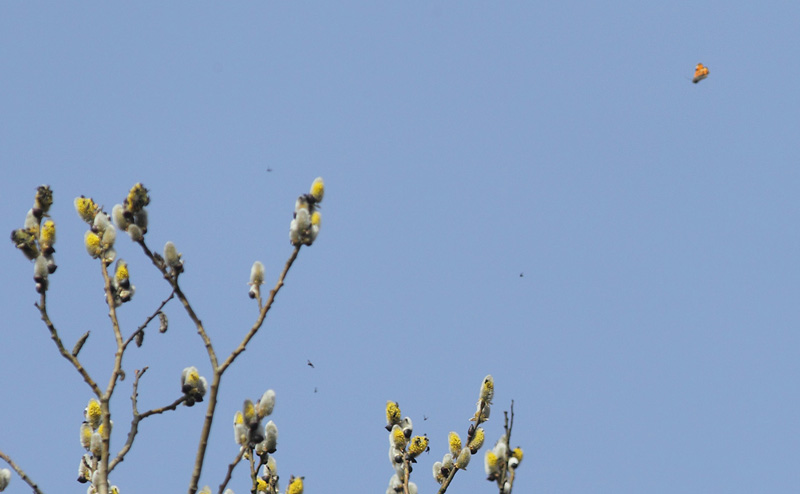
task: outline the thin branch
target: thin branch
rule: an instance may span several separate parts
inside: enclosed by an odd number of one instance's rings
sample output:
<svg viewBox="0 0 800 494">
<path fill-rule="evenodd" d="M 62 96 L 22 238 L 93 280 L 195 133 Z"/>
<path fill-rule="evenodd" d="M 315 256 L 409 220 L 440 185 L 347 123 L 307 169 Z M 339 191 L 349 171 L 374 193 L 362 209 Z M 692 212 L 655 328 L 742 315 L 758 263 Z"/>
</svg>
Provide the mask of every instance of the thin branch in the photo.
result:
<svg viewBox="0 0 800 494">
<path fill-rule="evenodd" d="M 262 468 L 266 466 L 267 464 L 267 460 L 269 456 L 269 453 L 264 453 L 261 455 L 259 455 L 259 463 L 257 467 L 255 469 L 254 486 L 257 487 L 258 483 L 258 472 L 262 470 Z"/>
<path fill-rule="evenodd" d="M 128 345 L 136 338 L 138 334 L 142 333 L 149 323 L 158 316 L 158 315 L 165 306 L 175 295 L 175 290 L 173 289 L 169 296 L 164 300 L 163 300 L 159 306 L 145 321 L 134 333 L 130 335 L 123 345 L 123 349 L 127 348 Z"/>
<path fill-rule="evenodd" d="M 138 401 L 138 386 L 139 380 L 149 367 L 145 367 L 140 371 L 135 371 L 135 376 L 133 386 L 133 391 L 131 397 L 133 413 L 133 417 L 130 430 L 125 444 L 115 458 L 109 464 L 109 473 L 122 461 L 131 448 L 138 431 L 139 422 L 144 419 L 150 416 L 174 410 L 187 399 L 184 395 L 169 405 L 155 409 L 149 410 L 141 414 L 138 411 L 137 405 Z"/>
<path fill-rule="evenodd" d="M 445 493 L 456 473 L 458 469 L 453 466 L 447 477 L 443 482 L 437 494 L 441 494 Z"/>
<path fill-rule="evenodd" d="M 32 488 L 34 493 L 38 494 L 42 494 L 42 492 L 37 485 L 10 457 L 1 451 L 0 452 L 0 457 L 9 464 L 20 477 L 26 483 Z"/>
<path fill-rule="evenodd" d="M 212 368 L 217 368 L 218 363 L 216 354 L 211 343 L 210 339 L 207 334 L 201 321 L 195 313 L 185 295 L 180 288 L 175 277 L 171 282 L 176 294 L 184 307 L 187 313 L 195 324 L 198 333 L 201 337 L 208 353 Z"/>
<path fill-rule="evenodd" d="M 215 410 L 221 377 L 227 368 L 231 365 L 238 355 L 244 352 L 247 345 L 262 325 L 264 320 L 284 282 L 285 278 L 293 263 L 297 257 L 301 246 L 296 246 L 286 264 L 266 303 L 262 308 L 258 318 L 239 346 L 235 349 L 221 365 L 214 367 L 214 372 L 210 388 L 208 404 L 190 484 L 188 494 L 195 494 L 197 490 L 209 437 Z M 182 303 L 185 299 L 175 283 L 176 291 Z M 210 347 L 210 340 L 207 344 L 211 355 L 213 351 Z M 188 301 L 184 305 L 189 310 Z M 192 312 L 189 316 L 195 319 Z M 204 330 L 201 336 L 205 334 Z"/>
<path fill-rule="evenodd" d="M 109 402 L 112 395 L 121 372 L 121 367 L 124 350 L 124 344 L 116 312 L 116 307 L 114 301 L 110 278 L 108 272 L 108 263 L 101 261 L 101 270 L 104 281 L 106 296 L 106 300 L 109 307 L 109 318 L 111 321 L 114 334 L 117 345 L 117 350 L 115 353 L 114 364 L 104 399 Z"/>
<path fill-rule="evenodd" d="M 263 322 L 274 301 L 277 294 L 283 286 L 285 278 L 289 271 L 293 263 L 296 259 L 302 245 L 298 245 L 294 249 L 290 257 L 287 261 L 283 270 L 275 286 L 270 292 L 269 298 L 261 309 L 259 316 L 241 343 L 228 357 L 219 367 L 220 375 L 224 372 L 242 352 L 244 352 L 248 343 L 252 339 L 263 324 Z"/>
<path fill-rule="evenodd" d="M 221 375 L 218 371 L 214 373 L 209 391 L 209 397 L 208 404 L 199 443 L 192 475 L 189 488 L 189 494 L 195 494 L 198 488 L 199 478 L 202 470 L 203 462 L 216 406 Z"/>
<path fill-rule="evenodd" d="M 111 321 L 117 348 L 114 355 L 114 364 L 106 391 L 101 397 L 100 401 L 104 433 L 102 437 L 103 446 L 98 469 L 100 485 L 96 487 L 100 494 L 107 494 L 109 488 L 108 480 L 110 449 L 111 425 L 110 400 L 122 372 L 121 367 L 124 350 L 123 345 L 123 340 L 117 316 L 111 284 L 111 280 L 108 274 L 108 266 L 111 261 L 101 260 L 101 272 L 103 277 L 106 300 L 109 310 L 108 316 Z"/>
<path fill-rule="evenodd" d="M 403 490 L 404 494 L 409 494 L 409 488 L 408 488 L 411 466 L 408 458 L 405 454 L 403 458 L 404 464 L 404 471 L 403 486 Z"/>
<path fill-rule="evenodd" d="M 248 446 L 248 455 L 250 470 L 250 475 L 253 488 L 250 490 L 255 494 L 257 485 L 257 471 L 255 467 L 254 455 L 254 449 L 252 446 Z"/>
<path fill-rule="evenodd" d="M 97 397 L 101 398 L 102 392 L 99 387 L 91 377 L 86 369 L 82 365 L 76 356 L 73 356 L 64 346 L 54 325 L 48 315 L 46 307 L 46 293 L 44 290 L 41 295 L 40 302 L 33 305 L 39 310 L 42 320 L 50 332 L 51 338 L 55 343 L 61 355 L 71 363 L 89 386 Z"/>
<path fill-rule="evenodd" d="M 222 483 L 219 487 L 219 494 L 222 494 L 228 483 L 232 479 L 232 474 L 236 466 L 241 460 L 243 456 L 246 448 L 242 446 L 239 452 L 234 460 L 228 467 L 227 473 Z"/>
<path fill-rule="evenodd" d="M 208 353 L 212 368 L 216 369 L 218 365 L 217 357 L 210 340 L 203 326 L 202 322 L 195 313 L 185 295 L 179 287 L 177 274 L 174 275 L 168 271 L 164 262 L 160 257 L 157 258 L 147 246 L 143 240 L 138 242 L 147 256 L 171 286 L 173 288 L 173 292 L 181 302 L 189 316 L 195 324 L 198 333 L 201 337 Z"/>
</svg>

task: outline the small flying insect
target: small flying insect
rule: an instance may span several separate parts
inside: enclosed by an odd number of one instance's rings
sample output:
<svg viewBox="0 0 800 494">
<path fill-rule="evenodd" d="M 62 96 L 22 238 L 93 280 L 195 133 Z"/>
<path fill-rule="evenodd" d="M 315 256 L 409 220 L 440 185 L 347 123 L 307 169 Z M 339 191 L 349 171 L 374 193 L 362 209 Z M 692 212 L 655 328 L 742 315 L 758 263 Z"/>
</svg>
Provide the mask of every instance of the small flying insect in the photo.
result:
<svg viewBox="0 0 800 494">
<path fill-rule="evenodd" d="M 702 64 L 703 63 L 698 63 L 692 81 L 695 84 L 707 77 L 709 73 L 709 69 Z"/>
</svg>

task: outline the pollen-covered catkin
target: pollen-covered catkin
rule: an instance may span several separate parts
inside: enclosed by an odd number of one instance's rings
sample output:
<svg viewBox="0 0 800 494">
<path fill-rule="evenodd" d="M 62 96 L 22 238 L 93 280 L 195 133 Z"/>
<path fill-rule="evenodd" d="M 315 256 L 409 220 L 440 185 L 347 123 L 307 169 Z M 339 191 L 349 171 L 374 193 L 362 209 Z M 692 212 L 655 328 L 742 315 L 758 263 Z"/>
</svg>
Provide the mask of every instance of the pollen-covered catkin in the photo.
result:
<svg viewBox="0 0 800 494">
<path fill-rule="evenodd" d="M 400 450 L 404 450 L 406 445 L 407 439 L 399 425 L 394 425 L 390 433 L 390 444 L 396 448 Z"/>
<path fill-rule="evenodd" d="M 513 469 L 517 467 L 521 462 L 523 458 L 523 450 L 519 447 L 517 447 L 512 450 L 510 459 L 509 460 L 509 467 Z"/>
<path fill-rule="evenodd" d="M 324 184 L 322 177 L 317 177 L 313 182 L 310 191 L 310 196 L 314 198 L 314 202 L 318 203 L 322 201 L 323 199 L 325 189 Z"/>
<path fill-rule="evenodd" d="M 89 401 L 84 413 L 86 421 L 91 425 L 92 429 L 97 429 L 100 425 L 102 418 L 101 406 L 98 400 L 92 397 Z"/>
<path fill-rule="evenodd" d="M 253 403 L 249 398 L 244 401 L 243 410 L 244 422 L 247 427 L 252 428 L 258 424 L 258 416 L 255 407 Z"/>
<path fill-rule="evenodd" d="M 88 451 L 90 448 L 91 441 L 91 437 L 93 432 L 92 427 L 88 422 L 82 422 L 80 429 L 80 442 L 82 447 Z"/>
<path fill-rule="evenodd" d="M 303 494 L 303 477 L 296 477 L 291 480 L 286 492 L 288 494 Z"/>
<path fill-rule="evenodd" d="M 81 219 L 90 225 L 93 224 L 95 216 L 99 210 L 99 208 L 93 200 L 84 196 L 80 196 L 74 200 L 75 209 Z"/>
<path fill-rule="evenodd" d="M 386 405 L 386 412 L 387 430 L 391 430 L 393 425 L 400 423 L 401 417 L 401 412 L 399 406 L 396 402 L 389 400 Z"/>
<path fill-rule="evenodd" d="M 484 378 L 481 387 L 480 394 L 480 398 L 483 402 L 487 404 L 491 404 L 494 394 L 494 382 L 491 373 Z"/>
<path fill-rule="evenodd" d="M 448 436 L 448 441 L 449 449 L 453 457 L 458 457 L 461 451 L 462 447 L 462 443 L 460 437 L 457 432 L 451 431 Z"/>
<path fill-rule="evenodd" d="M 97 258 L 102 254 L 103 250 L 100 237 L 95 233 L 90 230 L 85 233 L 84 241 L 86 249 L 89 255 L 93 258 Z"/>
<path fill-rule="evenodd" d="M 484 458 L 484 462 L 485 472 L 489 480 L 494 480 L 500 469 L 500 463 L 497 456 L 493 450 L 490 449 L 485 452 Z"/>
<path fill-rule="evenodd" d="M 137 183 L 131 188 L 127 197 L 124 203 L 125 208 L 132 213 L 139 213 L 144 207 L 148 205 L 150 200 L 147 189 L 141 183 Z"/>
<path fill-rule="evenodd" d="M 474 434 L 468 445 L 470 449 L 472 454 L 476 454 L 480 449 L 484 443 L 485 437 L 484 429 L 480 427 L 476 429 Z"/>
<path fill-rule="evenodd" d="M 235 442 L 240 445 L 245 445 L 247 442 L 248 432 L 248 428 L 244 424 L 243 415 L 241 411 L 236 411 L 234 418 L 234 432 Z"/>
<path fill-rule="evenodd" d="M 410 458 L 414 458 L 418 456 L 427 449 L 428 445 L 428 438 L 424 436 L 414 436 L 411 440 L 409 444 L 408 450 Z"/>
<path fill-rule="evenodd" d="M 40 230 L 40 234 L 39 238 L 40 248 L 43 253 L 48 254 L 54 251 L 53 246 L 56 240 L 56 227 L 54 221 L 48 219 L 43 224 Z"/>
</svg>

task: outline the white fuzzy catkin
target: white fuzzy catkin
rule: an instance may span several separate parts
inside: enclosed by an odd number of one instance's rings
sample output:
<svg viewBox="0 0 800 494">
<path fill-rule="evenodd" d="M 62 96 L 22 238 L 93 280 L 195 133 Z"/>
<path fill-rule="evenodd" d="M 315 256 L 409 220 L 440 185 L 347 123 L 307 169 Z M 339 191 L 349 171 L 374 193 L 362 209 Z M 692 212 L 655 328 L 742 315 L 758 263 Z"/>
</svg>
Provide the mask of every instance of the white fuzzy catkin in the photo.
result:
<svg viewBox="0 0 800 494">
<path fill-rule="evenodd" d="M 270 389 L 265 391 L 260 400 L 257 407 L 257 411 L 259 418 L 263 418 L 268 416 L 272 414 L 275 405 L 276 395 L 274 390 Z"/>
<path fill-rule="evenodd" d="M 267 452 L 271 454 L 275 452 L 277 447 L 278 434 L 278 430 L 276 424 L 271 420 L 265 425 L 265 448 Z"/>
</svg>

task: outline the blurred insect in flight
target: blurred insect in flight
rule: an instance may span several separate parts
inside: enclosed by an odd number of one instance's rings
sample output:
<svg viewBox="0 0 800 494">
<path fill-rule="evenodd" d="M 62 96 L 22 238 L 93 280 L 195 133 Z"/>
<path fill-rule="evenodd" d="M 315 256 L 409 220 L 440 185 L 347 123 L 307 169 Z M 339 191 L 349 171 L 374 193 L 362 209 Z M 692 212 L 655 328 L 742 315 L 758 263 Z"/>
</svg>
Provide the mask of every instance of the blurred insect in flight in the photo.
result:
<svg viewBox="0 0 800 494">
<path fill-rule="evenodd" d="M 707 77 L 709 73 L 709 69 L 702 64 L 703 63 L 698 63 L 695 70 L 694 77 L 692 80 L 693 83 L 697 83 Z"/>
</svg>

